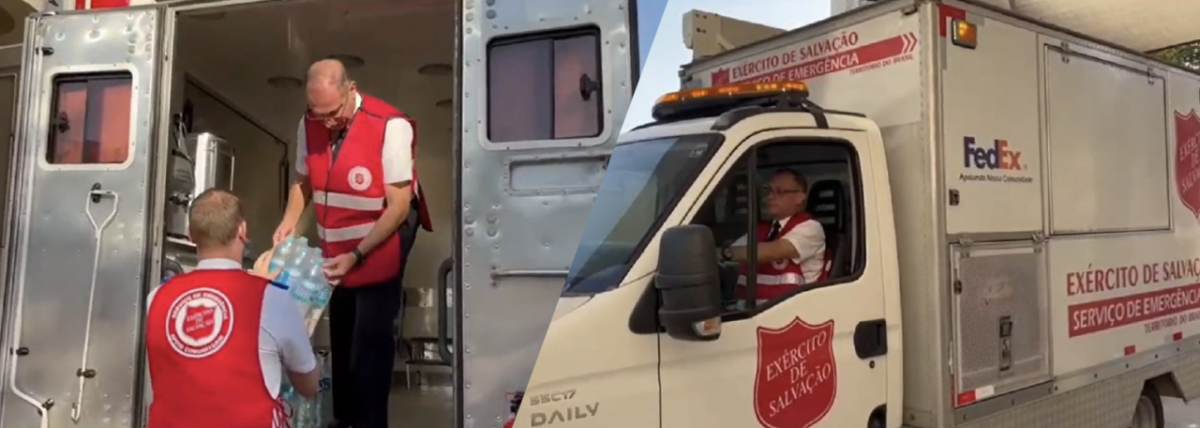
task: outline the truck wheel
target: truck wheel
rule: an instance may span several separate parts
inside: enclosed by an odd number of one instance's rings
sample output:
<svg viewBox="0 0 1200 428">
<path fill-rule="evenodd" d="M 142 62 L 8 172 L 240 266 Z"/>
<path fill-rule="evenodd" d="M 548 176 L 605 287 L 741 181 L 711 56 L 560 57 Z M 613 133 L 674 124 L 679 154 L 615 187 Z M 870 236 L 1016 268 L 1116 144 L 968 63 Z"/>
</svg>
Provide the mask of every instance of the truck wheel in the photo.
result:
<svg viewBox="0 0 1200 428">
<path fill-rule="evenodd" d="M 1131 428 L 1164 428 L 1164 414 L 1161 398 L 1157 389 L 1151 385 L 1147 384 L 1142 391 L 1135 406 Z"/>
</svg>

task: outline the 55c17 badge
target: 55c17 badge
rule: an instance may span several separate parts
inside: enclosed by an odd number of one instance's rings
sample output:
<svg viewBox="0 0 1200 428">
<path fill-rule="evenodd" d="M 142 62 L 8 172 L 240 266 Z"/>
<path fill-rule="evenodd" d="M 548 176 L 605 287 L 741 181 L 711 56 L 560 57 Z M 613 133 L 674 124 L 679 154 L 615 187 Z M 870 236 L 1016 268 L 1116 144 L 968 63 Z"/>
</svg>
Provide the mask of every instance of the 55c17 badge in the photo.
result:
<svg viewBox="0 0 1200 428">
<path fill-rule="evenodd" d="M 576 393 L 576 389 L 572 389 L 568 390 L 530 396 L 530 406 L 535 406 L 552 402 L 565 401 L 572 399 Z"/>
<path fill-rule="evenodd" d="M 534 427 L 563 423 L 596 416 L 599 409 L 599 402 L 551 409 L 539 409 L 540 411 L 529 412 L 530 425 Z M 556 392 L 537 394 L 527 396 L 530 407 L 553 403 L 570 401 L 576 396 L 576 389 L 571 389 Z"/>
</svg>

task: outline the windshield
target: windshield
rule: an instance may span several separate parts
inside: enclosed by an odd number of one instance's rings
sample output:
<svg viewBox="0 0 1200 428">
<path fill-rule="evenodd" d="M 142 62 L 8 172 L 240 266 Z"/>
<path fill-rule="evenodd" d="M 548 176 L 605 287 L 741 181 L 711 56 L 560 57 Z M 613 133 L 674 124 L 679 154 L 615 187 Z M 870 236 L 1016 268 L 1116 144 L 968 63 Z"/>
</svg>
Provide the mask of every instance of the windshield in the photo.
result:
<svg viewBox="0 0 1200 428">
<path fill-rule="evenodd" d="M 694 179 L 722 139 L 721 134 L 701 134 L 633 142 L 619 145 L 612 153 L 568 277 L 563 295 L 585 295 L 603 292 L 616 287 L 630 268 L 634 257 L 644 239 L 654 233 L 653 229 L 672 208 L 677 199 Z"/>
</svg>

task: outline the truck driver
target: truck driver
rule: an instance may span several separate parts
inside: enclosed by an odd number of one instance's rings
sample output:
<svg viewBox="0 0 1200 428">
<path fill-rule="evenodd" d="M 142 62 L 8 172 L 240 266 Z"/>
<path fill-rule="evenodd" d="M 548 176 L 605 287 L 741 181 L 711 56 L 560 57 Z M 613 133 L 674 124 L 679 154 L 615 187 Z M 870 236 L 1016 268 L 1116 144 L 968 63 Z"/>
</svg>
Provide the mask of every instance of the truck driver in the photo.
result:
<svg viewBox="0 0 1200 428">
<path fill-rule="evenodd" d="M 825 238 L 823 226 L 806 211 L 808 181 L 803 175 L 794 169 L 784 168 L 774 171 L 768 184 L 766 202 L 771 222 L 759 222 L 757 233 L 757 250 L 756 299 L 760 302 L 772 299 L 794 290 L 803 284 L 816 282 L 823 276 L 825 261 Z M 722 258 L 739 264 L 738 285 L 735 293 L 740 301 L 746 298 L 747 252 L 747 237 L 743 236 L 727 248 L 722 249 Z"/>
</svg>

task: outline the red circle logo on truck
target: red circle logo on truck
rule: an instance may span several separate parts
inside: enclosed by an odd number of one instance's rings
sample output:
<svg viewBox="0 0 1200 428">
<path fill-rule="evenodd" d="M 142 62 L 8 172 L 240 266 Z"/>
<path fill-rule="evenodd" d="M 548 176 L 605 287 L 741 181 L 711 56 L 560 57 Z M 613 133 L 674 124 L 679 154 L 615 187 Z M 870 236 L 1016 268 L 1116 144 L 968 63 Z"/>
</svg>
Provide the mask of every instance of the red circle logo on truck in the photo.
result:
<svg viewBox="0 0 1200 428">
<path fill-rule="evenodd" d="M 234 321 L 233 307 L 229 299 L 220 291 L 210 288 L 200 288 L 181 295 L 173 302 L 168 311 L 166 330 L 169 342 L 173 349 L 181 355 L 191 358 L 205 358 L 218 352 L 228 341 Z"/>
</svg>

